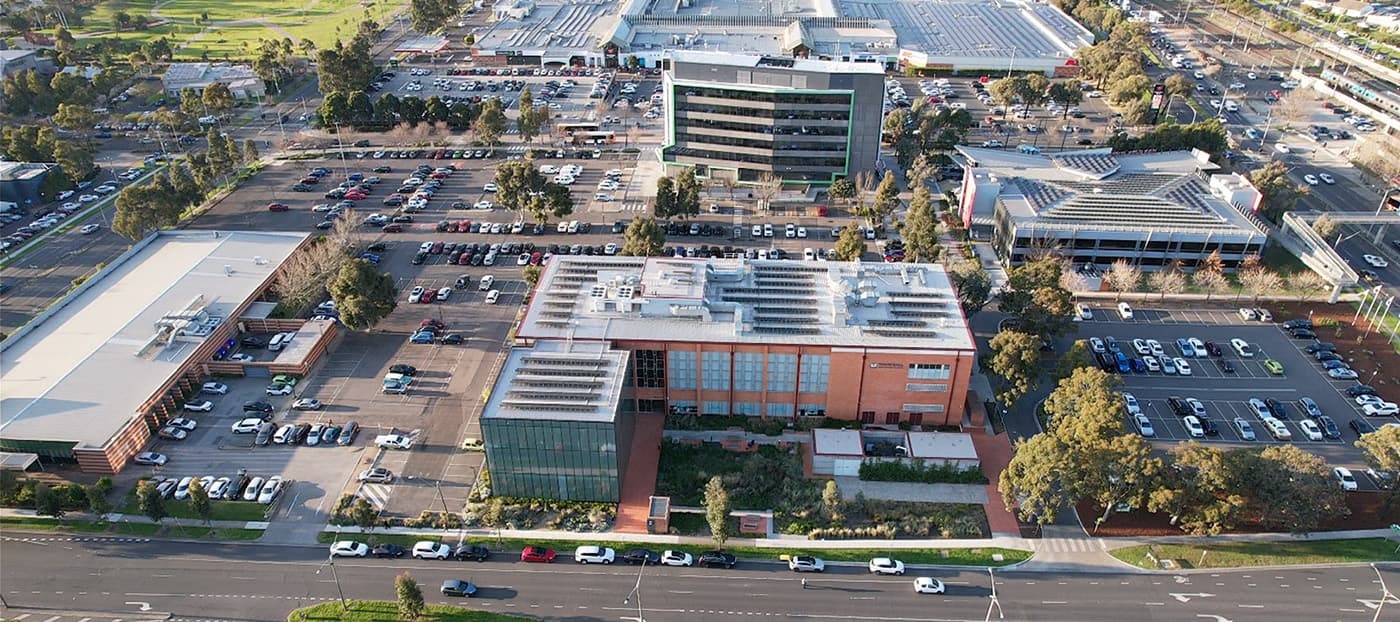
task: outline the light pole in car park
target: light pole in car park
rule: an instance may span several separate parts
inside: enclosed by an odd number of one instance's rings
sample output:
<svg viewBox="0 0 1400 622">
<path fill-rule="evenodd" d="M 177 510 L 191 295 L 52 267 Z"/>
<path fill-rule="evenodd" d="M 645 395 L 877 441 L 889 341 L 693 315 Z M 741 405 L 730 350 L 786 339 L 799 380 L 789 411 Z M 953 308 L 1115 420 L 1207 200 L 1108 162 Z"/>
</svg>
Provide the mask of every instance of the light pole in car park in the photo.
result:
<svg viewBox="0 0 1400 622">
<path fill-rule="evenodd" d="M 637 601 L 638 611 L 636 619 L 637 622 L 645 622 L 642 602 L 641 597 L 641 583 L 644 571 L 647 561 L 647 556 L 643 554 L 636 583 L 628 596 L 624 598 L 623 605 L 628 605 L 630 600 L 635 597 Z"/>
<path fill-rule="evenodd" d="M 343 611 L 348 611 L 348 607 L 338 576 L 334 563 L 334 555 L 329 555 L 327 560 L 315 573 L 319 575 L 326 566 L 329 566 L 338 592 L 339 598 Z"/>
</svg>

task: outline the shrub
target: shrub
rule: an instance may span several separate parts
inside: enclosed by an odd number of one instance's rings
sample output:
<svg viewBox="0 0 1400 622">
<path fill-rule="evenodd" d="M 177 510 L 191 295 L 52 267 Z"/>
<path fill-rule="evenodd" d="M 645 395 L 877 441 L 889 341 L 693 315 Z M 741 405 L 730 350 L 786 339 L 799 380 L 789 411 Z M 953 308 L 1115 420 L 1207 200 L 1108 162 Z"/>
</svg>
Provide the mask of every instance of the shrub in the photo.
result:
<svg viewBox="0 0 1400 622">
<path fill-rule="evenodd" d="M 929 483 L 987 484 L 988 480 L 979 469 L 963 469 L 951 463 L 937 464 L 926 464 L 922 459 L 912 462 L 867 460 L 862 462 L 859 471 L 859 479 L 867 481 L 883 481 Z"/>
</svg>

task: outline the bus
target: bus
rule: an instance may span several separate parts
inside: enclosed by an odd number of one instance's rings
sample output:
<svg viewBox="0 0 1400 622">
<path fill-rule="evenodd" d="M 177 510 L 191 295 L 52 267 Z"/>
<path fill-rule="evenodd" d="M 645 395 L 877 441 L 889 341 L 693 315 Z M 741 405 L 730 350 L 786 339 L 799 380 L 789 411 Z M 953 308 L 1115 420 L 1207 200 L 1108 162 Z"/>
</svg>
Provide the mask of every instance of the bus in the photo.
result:
<svg viewBox="0 0 1400 622">
<path fill-rule="evenodd" d="M 578 145 L 599 145 L 613 143 L 616 139 L 615 132 L 611 131 L 576 131 L 571 134 L 573 144 Z"/>
<path fill-rule="evenodd" d="M 579 132 L 599 132 L 601 125 L 596 122 L 589 121 L 587 122 L 579 122 L 557 123 L 553 124 L 556 130 L 568 137 L 572 137 Z"/>
</svg>

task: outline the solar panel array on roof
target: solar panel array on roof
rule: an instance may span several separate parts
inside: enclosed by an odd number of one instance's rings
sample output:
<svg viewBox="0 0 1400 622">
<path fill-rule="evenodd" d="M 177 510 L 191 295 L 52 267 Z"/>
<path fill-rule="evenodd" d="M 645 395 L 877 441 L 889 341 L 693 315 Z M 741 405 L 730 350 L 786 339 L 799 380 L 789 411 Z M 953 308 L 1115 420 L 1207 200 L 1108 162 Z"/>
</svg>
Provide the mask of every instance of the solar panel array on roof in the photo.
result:
<svg viewBox="0 0 1400 622">
<path fill-rule="evenodd" d="M 1069 154 L 1055 156 L 1052 161 L 1058 168 L 1074 170 L 1098 177 L 1102 177 L 1119 169 L 1121 165 L 1117 158 L 1108 154 Z"/>
<path fill-rule="evenodd" d="M 1081 221 L 1099 224 L 1113 224 L 1129 226 L 1158 226 L 1166 228 L 1187 226 L 1221 228 L 1230 226 L 1212 212 L 1203 213 L 1156 196 L 1123 196 L 1083 194 L 1066 201 L 1040 215 L 1047 220 Z"/>
<path fill-rule="evenodd" d="M 1125 195 L 1149 195 L 1178 180 L 1182 175 L 1174 174 L 1133 173 L 1118 175 L 1106 179 L 1094 181 L 1080 181 L 1058 180 L 1053 183 L 1087 194 L 1091 193 Z"/>
<path fill-rule="evenodd" d="M 1022 194 L 1036 211 L 1040 211 L 1073 194 L 1068 190 L 1033 180 L 1022 178 L 1016 178 L 1013 185 L 1021 190 Z"/>
</svg>

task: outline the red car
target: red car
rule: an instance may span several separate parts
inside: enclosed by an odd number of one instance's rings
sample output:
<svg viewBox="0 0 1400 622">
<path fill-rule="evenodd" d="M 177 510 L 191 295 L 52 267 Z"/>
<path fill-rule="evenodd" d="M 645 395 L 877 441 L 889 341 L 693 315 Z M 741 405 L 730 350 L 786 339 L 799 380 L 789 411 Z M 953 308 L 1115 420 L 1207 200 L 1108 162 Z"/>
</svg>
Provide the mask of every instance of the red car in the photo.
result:
<svg viewBox="0 0 1400 622">
<path fill-rule="evenodd" d="M 471 221 L 467 220 L 462 220 L 457 224 L 456 228 L 456 232 L 462 233 L 466 233 L 470 231 Z"/>
<path fill-rule="evenodd" d="M 403 228 L 401 224 L 394 223 L 394 224 L 385 225 L 382 229 L 382 233 L 398 233 L 403 231 Z"/>
<path fill-rule="evenodd" d="M 438 320 L 429 318 L 421 321 L 420 324 L 420 329 L 428 327 L 432 327 L 437 330 L 445 329 L 445 324 Z"/>
<path fill-rule="evenodd" d="M 356 201 L 364 199 L 368 196 L 367 195 L 359 192 L 353 192 L 353 191 L 345 194 L 342 198 L 348 200 Z"/>
<path fill-rule="evenodd" d="M 522 551 L 521 558 L 521 562 L 544 563 L 552 563 L 556 556 L 555 550 L 541 547 L 529 546 Z"/>
<path fill-rule="evenodd" d="M 284 212 L 289 210 L 289 206 L 286 204 L 278 202 L 272 202 L 267 205 L 268 211 L 277 212 Z"/>
<path fill-rule="evenodd" d="M 429 303 L 433 302 L 436 297 L 436 290 L 426 289 L 422 294 L 419 301 L 421 303 Z"/>
</svg>

